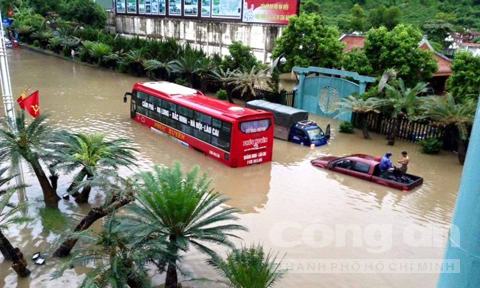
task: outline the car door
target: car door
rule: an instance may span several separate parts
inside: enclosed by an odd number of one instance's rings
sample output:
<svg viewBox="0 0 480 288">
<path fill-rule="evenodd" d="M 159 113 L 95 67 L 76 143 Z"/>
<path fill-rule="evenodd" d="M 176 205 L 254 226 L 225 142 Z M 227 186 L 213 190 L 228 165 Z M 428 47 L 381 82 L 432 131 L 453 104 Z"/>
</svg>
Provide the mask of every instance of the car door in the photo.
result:
<svg viewBox="0 0 480 288">
<path fill-rule="evenodd" d="M 333 166 L 332 170 L 345 174 L 349 175 L 366 180 L 370 180 L 371 177 L 369 173 L 370 169 L 370 164 L 357 161 L 356 161 L 349 159 L 341 159 L 339 160 L 333 164 Z"/>
</svg>

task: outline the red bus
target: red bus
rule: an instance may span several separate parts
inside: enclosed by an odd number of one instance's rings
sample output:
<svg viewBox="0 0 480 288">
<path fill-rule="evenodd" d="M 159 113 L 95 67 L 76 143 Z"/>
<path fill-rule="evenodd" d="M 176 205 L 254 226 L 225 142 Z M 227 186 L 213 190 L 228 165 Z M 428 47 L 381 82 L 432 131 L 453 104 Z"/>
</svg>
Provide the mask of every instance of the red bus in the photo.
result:
<svg viewBox="0 0 480 288">
<path fill-rule="evenodd" d="M 208 97 L 199 91 L 173 83 L 163 81 L 159 82 L 141 82 L 134 85 L 132 91 L 125 94 L 124 101 L 127 102 L 127 95 L 131 96 L 130 112 L 133 119 L 151 128 L 177 138 L 184 145 L 195 149 L 232 167 L 239 167 L 271 161 L 272 157 L 274 122 L 272 113 L 263 111 L 246 108 Z"/>
</svg>

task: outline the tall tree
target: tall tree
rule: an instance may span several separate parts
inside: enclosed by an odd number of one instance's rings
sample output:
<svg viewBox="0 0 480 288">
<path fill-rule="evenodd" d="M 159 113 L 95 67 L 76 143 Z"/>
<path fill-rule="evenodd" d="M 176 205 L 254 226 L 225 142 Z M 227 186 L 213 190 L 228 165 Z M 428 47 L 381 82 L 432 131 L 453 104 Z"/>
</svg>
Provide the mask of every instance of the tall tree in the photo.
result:
<svg viewBox="0 0 480 288">
<path fill-rule="evenodd" d="M 388 30 L 392 30 L 394 27 L 400 23 L 401 12 L 400 8 L 396 6 L 386 7 L 384 5 L 380 5 L 380 6 L 372 10 L 369 14 L 369 21 L 371 25 L 376 28 L 382 27 L 386 27 Z"/>
<path fill-rule="evenodd" d="M 10 123 L 6 121 L 3 122 L 3 128 L 0 128 L 0 162 L 4 163 L 9 161 L 12 168 L 15 172 L 22 158 L 29 163 L 41 186 L 46 206 L 56 208 L 59 200 L 60 199 L 56 193 L 58 177 L 51 169 L 48 177 L 41 163 L 44 160 L 48 160 L 56 143 L 54 141 L 54 132 L 46 122 L 46 116 L 43 114 L 35 119 L 30 124 L 26 124 L 25 113 L 21 113 L 15 120 L 17 129 L 14 129 Z"/>
<path fill-rule="evenodd" d="M 182 252 L 187 252 L 193 246 L 207 255 L 214 256 L 215 252 L 206 244 L 215 244 L 223 246 L 234 247 L 228 237 L 238 237 L 233 232 L 246 229 L 242 226 L 231 222 L 237 219 L 235 215 L 238 209 L 223 207 L 226 199 L 210 188 L 210 182 L 206 175 L 200 176 L 198 167 L 187 173 L 183 173 L 178 162 L 173 168 L 162 168 L 155 166 L 153 172 L 144 172 L 139 175 L 141 181 L 137 188 L 136 202 L 127 207 L 128 213 L 121 220 L 124 229 L 131 232 L 131 236 L 139 241 L 156 242 L 165 238 L 167 242 L 168 257 L 164 260 L 167 267 L 165 288 L 179 288 L 177 272 L 177 267 L 180 261 Z"/>
<path fill-rule="evenodd" d="M 286 58 L 286 62 L 281 69 L 289 73 L 294 66 L 300 66 L 304 67 L 313 66 L 327 67 L 330 68 L 335 67 L 340 68 L 343 50 L 343 45 L 339 40 L 339 31 L 335 27 L 326 25 L 320 16 L 312 14 L 304 14 L 299 16 L 290 18 L 289 23 L 280 37 L 276 42 L 273 54 L 273 57 L 276 58 L 282 55 Z"/>
<path fill-rule="evenodd" d="M 286 271 L 280 270 L 280 261 L 277 261 L 277 257 L 265 252 L 262 246 L 252 246 L 250 247 L 243 247 L 240 249 L 234 249 L 231 253 L 230 252 L 225 260 L 215 257 L 207 262 L 216 268 L 228 281 L 231 287 L 236 288 L 269 288 L 274 286 L 281 278 Z"/>
<path fill-rule="evenodd" d="M 435 122 L 439 125 L 446 127 L 448 129 L 455 128 L 456 132 L 455 134 L 458 147 L 458 155 L 459 161 L 462 165 L 465 160 L 467 141 L 468 143 L 468 128 L 471 127 L 475 115 L 476 105 L 474 100 L 467 100 L 463 103 L 457 103 L 452 95 L 450 94 L 444 97 L 430 97 L 423 101 L 422 108 L 422 114 Z"/>
<path fill-rule="evenodd" d="M 384 104 L 384 100 L 373 97 L 368 98 L 364 99 L 359 96 L 354 96 L 352 95 L 348 97 L 343 99 L 340 103 L 340 109 L 343 113 L 348 112 L 348 113 L 352 112 L 356 113 L 358 117 L 362 127 L 362 132 L 365 139 L 371 139 L 370 135 L 368 131 L 368 124 L 367 117 L 369 113 L 380 113 L 379 109 Z"/>
<path fill-rule="evenodd" d="M 391 112 L 391 117 L 395 120 L 389 133 L 388 138 L 388 145 L 394 145 L 398 130 L 398 126 L 399 122 L 402 117 L 414 117 L 419 110 L 421 101 L 418 96 L 427 91 L 427 84 L 422 82 L 417 83 L 413 88 L 407 87 L 401 78 L 393 85 L 386 84 L 386 98 L 385 105 Z"/>
<path fill-rule="evenodd" d="M 367 34 L 367 38 L 365 44 L 365 52 L 374 71 L 380 76 L 383 71 L 394 68 L 397 73 L 398 77 L 402 78 L 408 85 L 413 86 L 419 81 L 424 81 L 429 79 L 438 68 L 432 52 L 423 50 L 417 46 L 422 38 L 422 32 L 413 26 L 400 24 L 391 31 L 389 31 L 384 27 L 370 30 Z"/>
<path fill-rule="evenodd" d="M 352 7 L 351 12 L 350 19 L 350 23 L 349 27 L 351 31 L 358 31 L 362 32 L 367 30 L 368 28 L 367 17 L 363 8 L 358 4 L 356 4 Z"/>
<path fill-rule="evenodd" d="M 473 56 L 470 52 L 458 52 L 455 57 L 452 67 L 453 75 L 448 79 L 447 86 L 449 91 L 455 99 L 456 102 L 461 103 L 465 102 L 469 99 L 474 100 L 478 99 L 478 95 L 480 95 L 480 57 Z"/>
</svg>

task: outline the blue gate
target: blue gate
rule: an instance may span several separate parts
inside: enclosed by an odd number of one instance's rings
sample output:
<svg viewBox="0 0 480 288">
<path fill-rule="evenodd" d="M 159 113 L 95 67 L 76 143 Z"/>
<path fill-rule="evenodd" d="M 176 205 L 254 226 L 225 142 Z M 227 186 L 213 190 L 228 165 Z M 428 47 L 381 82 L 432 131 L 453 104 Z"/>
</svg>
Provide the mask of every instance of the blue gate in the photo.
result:
<svg viewBox="0 0 480 288">
<path fill-rule="evenodd" d="M 375 78 L 359 75 L 358 73 L 346 71 L 316 67 L 300 68 L 302 67 L 294 67 L 293 72 L 297 74 L 298 80 L 295 95 L 294 107 L 302 109 L 317 115 L 349 121 L 351 120 L 351 113 L 343 113 L 339 115 L 339 102 L 344 98 L 356 93 L 360 95 L 364 93 L 366 88 L 367 83 L 371 83 L 375 82 Z"/>
</svg>

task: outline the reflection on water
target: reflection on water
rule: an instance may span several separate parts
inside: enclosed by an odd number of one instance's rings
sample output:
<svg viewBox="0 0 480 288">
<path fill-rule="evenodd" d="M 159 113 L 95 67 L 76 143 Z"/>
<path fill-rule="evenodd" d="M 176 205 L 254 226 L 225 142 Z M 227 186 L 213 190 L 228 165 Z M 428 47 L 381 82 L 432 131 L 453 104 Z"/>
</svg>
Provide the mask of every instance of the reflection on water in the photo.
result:
<svg viewBox="0 0 480 288">
<path fill-rule="evenodd" d="M 131 89 L 132 84 L 140 79 L 121 74 L 95 69 L 27 51 L 9 51 L 13 85 L 15 96 L 26 87 L 40 90 L 42 111 L 50 114 L 52 123 L 70 131 L 97 132 L 105 133 L 109 137 L 130 137 L 139 151 L 139 167 L 131 171 L 122 169 L 121 174 L 130 174 L 138 170 L 150 168 L 154 164 L 169 165 L 178 160 L 188 170 L 197 164 L 212 177 L 214 188 L 230 198 L 228 204 L 241 209 L 240 222 L 248 227 L 251 232 L 242 234 L 244 243 L 261 243 L 267 247 L 286 254 L 286 260 L 334 258 L 357 259 L 442 258 L 442 246 L 413 245 L 402 240 L 406 229 L 436 229 L 430 234 L 443 245 L 445 241 L 456 195 L 461 168 L 453 155 L 446 153 L 437 156 L 421 155 L 418 146 L 399 141 L 394 147 L 387 146 L 384 136 L 372 135 L 374 140 L 363 140 L 360 133 L 349 135 L 336 133 L 339 124 L 333 120 L 311 117 L 323 127 L 330 121 L 333 134 L 329 145 L 313 149 L 275 139 L 273 162 L 251 167 L 231 169 L 191 149 L 187 149 L 170 138 L 153 132 L 129 119 L 128 106 L 122 103 L 123 93 Z M 309 161 L 321 155 L 345 155 L 353 153 L 382 155 L 388 150 L 397 158 L 402 150 L 408 150 L 411 159 L 410 172 L 425 177 L 424 185 L 410 194 L 311 166 Z M 27 182 L 33 185 L 27 189 L 30 215 L 39 215 L 33 222 L 10 229 L 7 233 L 14 243 L 23 249 L 28 258 L 36 251 L 49 251 L 50 243 L 57 241 L 65 221 L 71 226 L 88 207 L 78 208 L 74 201 L 61 201 L 61 210 L 67 215 L 63 221 L 52 223 L 52 214 L 42 209 L 41 194 L 32 175 L 26 175 Z M 330 274 L 290 272 L 277 287 L 434 287 L 437 274 Z M 316 225 L 326 225 L 333 228 L 337 225 L 352 225 L 363 229 L 372 224 L 387 224 L 392 227 L 390 248 L 374 252 L 369 245 L 353 245 L 351 240 L 344 244 L 333 242 L 326 245 L 318 245 L 322 239 L 321 233 L 309 234 Z M 7 263 L 0 263 L 0 287 L 75 287 L 83 278 L 84 269 L 69 270 L 62 278 L 50 282 L 50 275 L 57 260 L 48 258 L 46 266 L 31 266 L 32 278 L 18 281 Z M 215 272 L 204 264 L 204 258 L 193 250 L 185 259 L 185 268 L 192 278 L 201 277 L 219 279 Z M 64 191 L 69 177 L 61 177 L 59 185 L 60 194 Z M 93 195 L 90 202 L 101 202 L 101 195 Z M 161 283 L 163 276 L 155 276 L 155 283 Z M 215 284 L 210 284 L 198 287 L 222 287 Z M 388 245 L 389 241 L 376 244 Z M 94 228 L 99 229 L 101 222 Z"/>
</svg>

